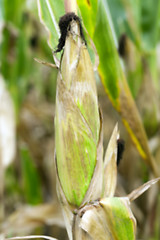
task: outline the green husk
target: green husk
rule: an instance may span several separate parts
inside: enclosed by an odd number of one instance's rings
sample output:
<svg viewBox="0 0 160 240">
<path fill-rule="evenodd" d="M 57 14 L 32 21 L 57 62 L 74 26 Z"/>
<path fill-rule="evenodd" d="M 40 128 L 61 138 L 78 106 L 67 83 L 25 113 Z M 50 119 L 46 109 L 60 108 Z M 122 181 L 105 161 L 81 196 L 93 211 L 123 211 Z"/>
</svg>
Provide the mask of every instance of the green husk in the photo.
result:
<svg viewBox="0 0 160 240">
<path fill-rule="evenodd" d="M 97 97 L 94 73 L 92 67 L 89 55 L 85 44 L 80 36 L 79 27 L 79 23 L 73 20 L 71 23 L 71 28 L 66 39 L 64 52 L 61 59 L 61 63 L 57 81 L 56 112 L 55 124 L 56 134 L 56 161 L 59 181 L 67 200 L 71 205 L 80 206 L 90 184 L 94 171 L 96 165 L 97 149 L 99 138 L 100 124 L 100 120 Z"/>
</svg>

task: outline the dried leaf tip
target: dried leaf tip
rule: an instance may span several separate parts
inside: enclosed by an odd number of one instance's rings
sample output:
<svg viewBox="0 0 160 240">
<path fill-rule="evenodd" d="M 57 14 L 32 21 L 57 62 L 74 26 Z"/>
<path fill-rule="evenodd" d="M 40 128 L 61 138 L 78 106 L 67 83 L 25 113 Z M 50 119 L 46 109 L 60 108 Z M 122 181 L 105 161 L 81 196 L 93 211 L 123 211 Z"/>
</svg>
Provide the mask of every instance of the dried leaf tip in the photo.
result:
<svg viewBox="0 0 160 240">
<path fill-rule="evenodd" d="M 86 45 L 87 45 L 83 32 L 83 30 L 80 18 L 73 12 L 69 12 L 71 13 L 68 13 L 61 17 L 59 21 L 59 25 L 61 36 L 60 36 L 58 45 L 56 51 L 55 49 L 55 53 L 58 52 L 60 52 L 63 48 L 65 44 L 66 37 L 68 33 L 69 31 L 70 33 L 71 29 L 70 25 L 72 21 L 76 21 L 79 25 L 80 31 L 80 35 L 85 44 Z"/>
</svg>

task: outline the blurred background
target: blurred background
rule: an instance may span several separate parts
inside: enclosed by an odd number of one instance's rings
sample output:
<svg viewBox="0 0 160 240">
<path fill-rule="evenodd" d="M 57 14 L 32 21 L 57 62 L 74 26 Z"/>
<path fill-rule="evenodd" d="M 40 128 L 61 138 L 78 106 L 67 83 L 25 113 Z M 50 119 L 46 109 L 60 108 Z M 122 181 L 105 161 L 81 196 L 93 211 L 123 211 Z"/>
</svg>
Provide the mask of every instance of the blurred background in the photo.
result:
<svg viewBox="0 0 160 240">
<path fill-rule="evenodd" d="M 54 161 L 54 124 L 55 102 L 57 70 L 38 63 L 33 59 L 36 58 L 53 63 L 52 52 L 47 43 L 47 34 L 38 17 L 37 2 L 30 0 L 0 0 L 0 232 L 8 237 L 33 234 L 45 234 L 61 239 L 68 239 L 66 233 L 56 193 L 56 181 Z M 155 158 L 160 171 L 160 47 L 160 0 L 135 0 L 108 0 L 109 8 L 119 46 L 117 46 L 129 86 L 139 111 L 148 137 L 150 149 Z M 125 152 L 118 168 L 118 180 L 116 196 L 124 196 L 154 176 L 141 158 L 122 123 L 121 118 L 108 99 L 98 76 L 97 85 L 100 107 L 102 108 L 104 124 L 104 149 L 105 151 L 114 126 L 118 121 L 121 138 L 125 140 Z M 132 204 L 133 211 L 137 221 L 137 239 L 150 240 L 160 240 L 160 196 L 158 186 L 154 186 Z"/>
</svg>

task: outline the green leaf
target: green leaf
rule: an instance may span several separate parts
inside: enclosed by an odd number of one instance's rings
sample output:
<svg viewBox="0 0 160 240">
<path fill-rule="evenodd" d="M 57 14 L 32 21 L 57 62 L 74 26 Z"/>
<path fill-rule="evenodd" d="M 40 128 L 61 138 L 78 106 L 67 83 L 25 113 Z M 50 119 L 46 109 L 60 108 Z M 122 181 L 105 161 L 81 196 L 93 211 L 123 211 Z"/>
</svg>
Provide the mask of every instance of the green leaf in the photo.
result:
<svg viewBox="0 0 160 240">
<path fill-rule="evenodd" d="M 151 0 L 147 0 L 145 1 L 140 1 L 141 13 L 141 25 L 142 41 L 144 49 L 147 50 L 147 51 L 155 48 L 158 40 L 158 33 L 160 21 L 160 2 L 159 0 L 155 0 L 149 1 Z"/>
<path fill-rule="evenodd" d="M 120 64 L 117 50 L 115 46 L 116 42 L 116 41 L 112 32 L 112 25 L 110 21 L 108 19 L 108 9 L 107 5 L 105 1 L 102 0 L 98 2 L 97 21 L 95 30 L 93 38 L 100 60 L 100 63 L 98 68 L 101 79 L 104 86 L 112 102 L 117 109 L 119 106 L 119 102 L 118 98 L 119 94 L 119 90 L 118 81 L 122 79 L 122 73 Z"/>
<path fill-rule="evenodd" d="M 27 203 L 33 204 L 37 204 L 42 202 L 41 188 L 40 183 L 40 179 L 37 170 L 31 157 L 27 149 L 22 149 L 21 152 L 22 173 L 23 182 L 24 186 L 23 187 L 24 191 L 24 195 L 26 199 Z"/>
<path fill-rule="evenodd" d="M 33 70 L 33 61 L 31 56 L 30 45 L 31 23 L 26 12 L 24 15 L 24 9 L 26 1 L 25 0 L 19 1 L 21 0 L 12 0 L 14 1 L 3 0 L 1 4 L 3 16 L 5 23 L 2 33 L 2 41 L 0 45 L 0 51 L 1 71 L 7 83 L 15 104 L 16 110 L 18 112 L 21 103 L 25 95 L 28 82 L 28 77 L 33 73 L 32 68 Z M 18 90 L 21 89 L 21 91 Z"/>
<path fill-rule="evenodd" d="M 2 10 L 3 16 L 6 22 L 12 22 L 13 25 L 15 25 L 19 26 L 21 23 L 21 17 L 23 8 L 26 1 L 27 0 L 12 0 L 14 1 L 6 0 L 2 0 L 3 3 L 1 4 L 2 6 Z"/>
<path fill-rule="evenodd" d="M 142 68 L 143 68 L 142 59 L 142 55 L 135 45 L 129 38 L 126 34 L 122 34 L 119 40 L 119 48 L 120 54 L 123 60 L 124 60 L 125 68 L 125 72 L 127 80 L 128 83 L 133 97 L 136 98 L 138 94 L 143 81 Z"/>
<path fill-rule="evenodd" d="M 95 30 L 93 36 L 93 40 L 97 50 L 99 57 L 100 63 L 98 69 L 104 88 L 116 110 L 120 113 L 125 126 L 129 133 L 133 141 L 142 157 L 146 162 L 152 169 L 156 177 L 158 176 L 157 168 L 154 160 L 151 155 L 148 145 L 146 134 L 143 127 L 139 114 L 132 96 L 130 91 L 121 65 L 120 60 L 116 46 L 115 36 L 114 31 L 110 17 L 109 11 L 106 0 L 101 0 L 97 3 L 98 5 L 97 12 L 94 12 L 95 7 L 90 6 L 90 11 L 97 16 Z M 83 18 L 84 12 L 88 10 L 84 6 L 82 7 L 79 0 L 78 1 L 82 16 Z M 84 17 L 84 23 L 87 27 L 86 19 Z M 85 0 L 81 1 L 85 3 Z"/>
<path fill-rule="evenodd" d="M 63 0 L 58 0 L 54 1 L 50 0 L 37 0 L 38 6 L 38 10 L 41 21 L 44 25 L 46 27 L 47 31 L 49 34 L 49 38 L 48 43 L 52 50 L 54 50 L 57 45 L 60 33 L 59 32 L 58 22 L 60 17 L 65 13 Z"/>
<path fill-rule="evenodd" d="M 89 0 L 91 1 L 84 0 L 80 1 L 82 0 L 77 0 L 78 5 L 81 10 L 84 9 L 87 11 L 81 11 L 82 16 L 83 18 L 83 22 L 84 22 L 88 32 L 91 38 L 93 38 L 93 36 L 96 24 L 96 20 L 97 6 L 97 0 Z"/>
<path fill-rule="evenodd" d="M 108 12 L 108 10 L 107 5 L 105 1 L 95 1 L 91 5 L 87 5 L 88 1 L 82 0 L 83 1 L 77 0 L 78 4 L 80 8 L 83 19 L 84 24 L 90 36 L 94 41 L 99 56 L 100 62 L 99 66 L 98 68 L 101 79 L 109 96 L 114 104 L 114 105 L 118 107 L 118 94 L 119 96 L 118 79 L 120 78 L 119 74 L 120 72 L 120 68 L 118 67 L 117 69 L 117 62 L 119 65 L 118 54 L 114 44 L 110 44 L 111 38 L 113 37 L 112 34 L 111 30 L 107 31 L 108 27 L 110 30 L 110 23 L 107 18 L 106 12 Z M 92 16 L 96 16 L 96 23 L 95 21 L 88 23 L 88 14 Z M 105 64 L 106 62 L 107 60 L 107 64 Z"/>
<path fill-rule="evenodd" d="M 139 0 L 133 0 L 135 1 L 129 0 L 106 0 L 108 3 L 112 18 L 114 25 L 115 30 L 118 40 L 123 33 L 127 34 L 130 38 L 138 48 L 140 44 L 140 26 L 139 22 L 140 16 L 140 7 Z"/>
</svg>

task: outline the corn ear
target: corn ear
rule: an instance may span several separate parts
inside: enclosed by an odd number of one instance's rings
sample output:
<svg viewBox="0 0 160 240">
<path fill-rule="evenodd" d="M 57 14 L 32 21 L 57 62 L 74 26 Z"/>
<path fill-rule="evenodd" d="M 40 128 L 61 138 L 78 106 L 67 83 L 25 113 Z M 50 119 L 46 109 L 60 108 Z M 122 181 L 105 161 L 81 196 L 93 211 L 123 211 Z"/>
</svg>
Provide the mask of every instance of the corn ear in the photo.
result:
<svg viewBox="0 0 160 240">
<path fill-rule="evenodd" d="M 68 203 L 73 206 L 79 207 L 81 204 L 89 187 L 91 180 L 93 176 L 97 161 L 97 147 L 99 142 L 100 128 L 100 119 L 96 88 L 95 79 L 90 58 L 85 44 L 80 35 L 79 24 L 76 20 L 72 20 L 66 39 L 65 44 L 64 52 L 61 59 L 61 63 L 57 81 L 56 110 L 55 124 L 56 146 L 56 162 L 59 184 L 63 191 Z M 100 194 L 101 188 L 97 194 L 98 196 Z"/>
</svg>

